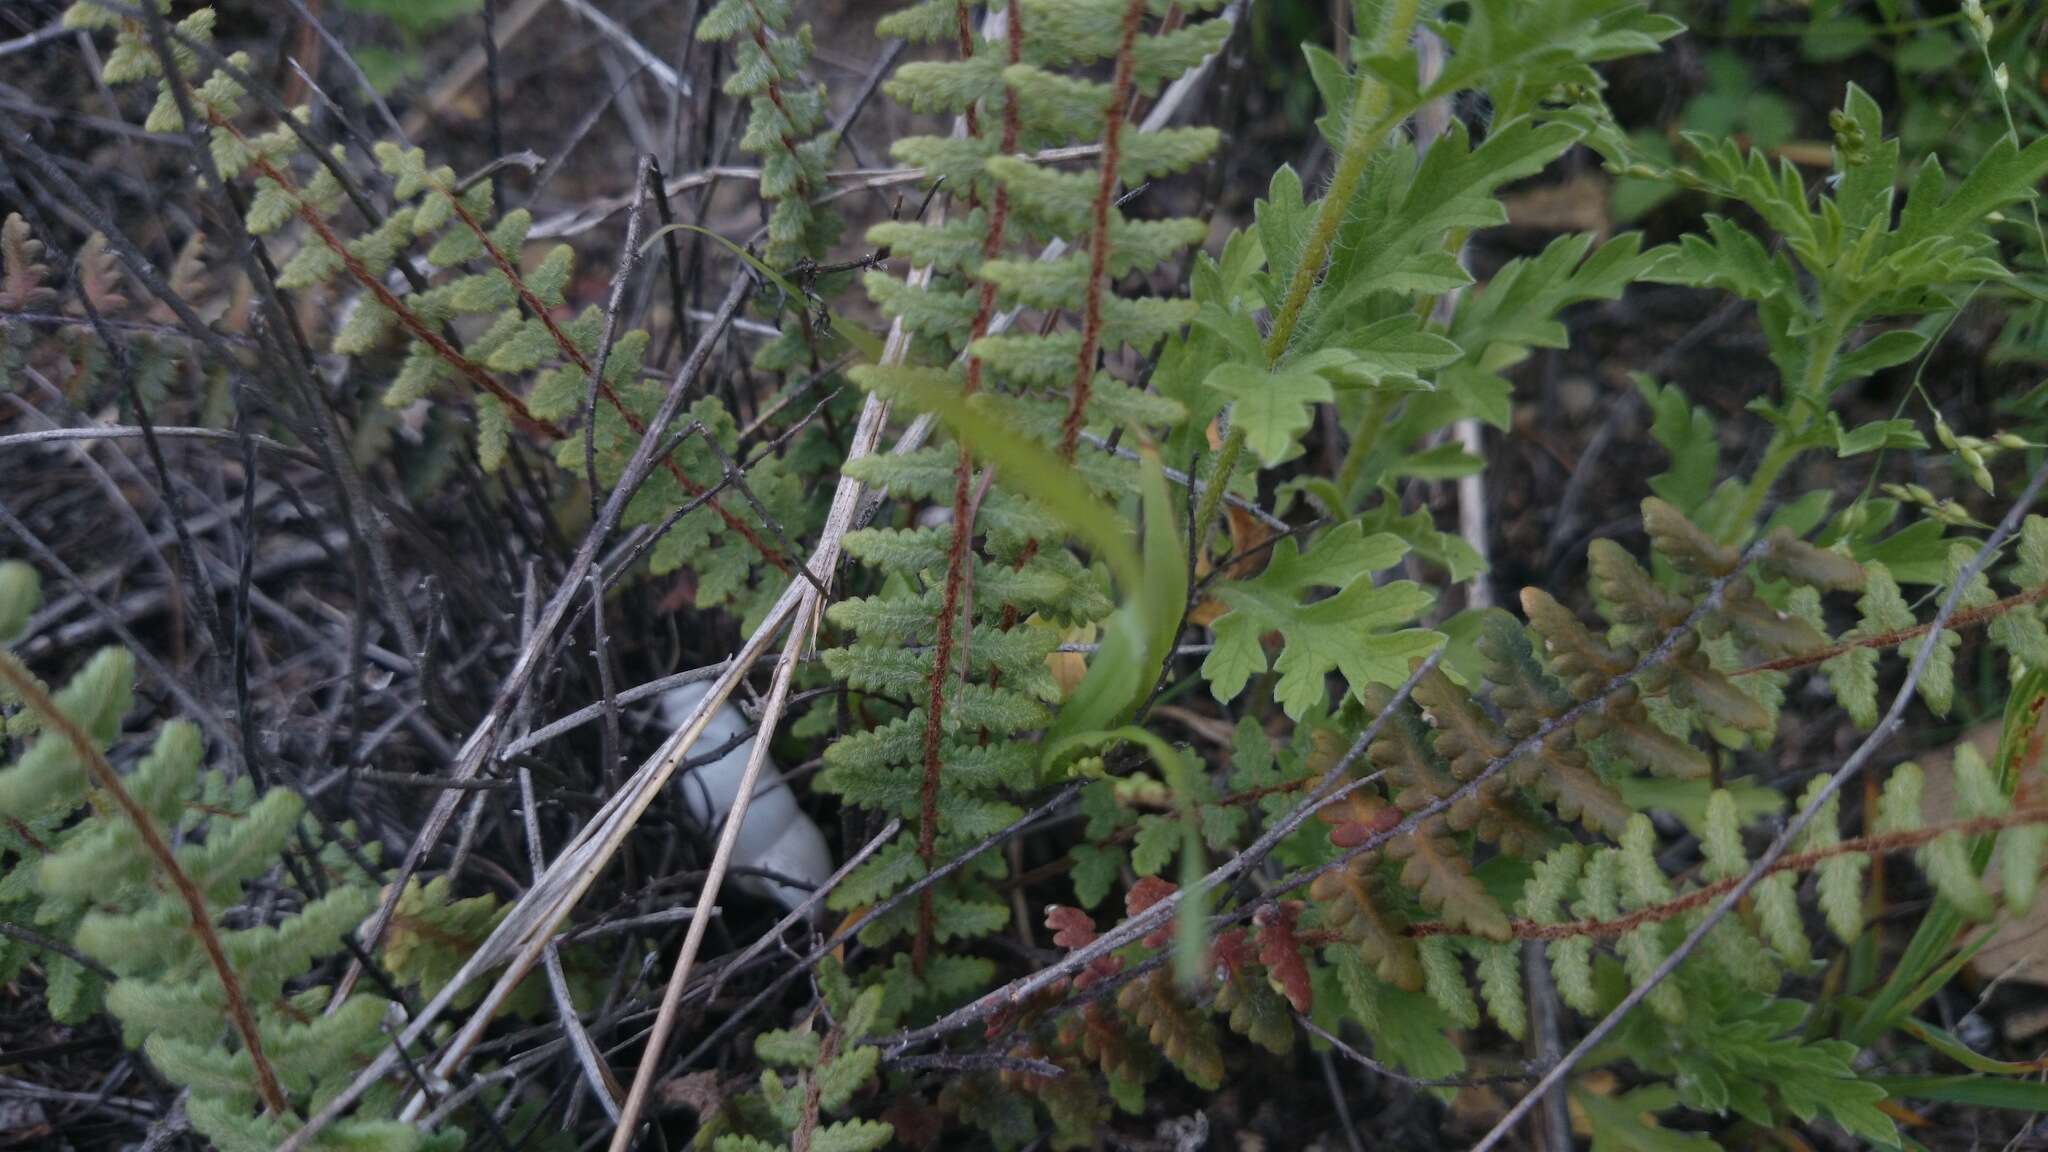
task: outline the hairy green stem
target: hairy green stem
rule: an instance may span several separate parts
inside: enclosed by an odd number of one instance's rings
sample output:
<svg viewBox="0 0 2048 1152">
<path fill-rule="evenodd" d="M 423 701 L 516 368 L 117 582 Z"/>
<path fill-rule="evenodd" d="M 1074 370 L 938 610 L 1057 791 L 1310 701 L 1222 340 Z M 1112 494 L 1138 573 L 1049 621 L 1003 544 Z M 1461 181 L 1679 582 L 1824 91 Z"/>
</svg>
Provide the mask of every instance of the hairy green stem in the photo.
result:
<svg viewBox="0 0 2048 1152">
<path fill-rule="evenodd" d="M 1809 424 L 1827 411 L 1823 393 L 1828 375 L 1834 365 L 1848 326 L 1833 315 L 1833 310 L 1823 305 L 1825 316 L 1821 328 L 1822 339 L 1816 342 L 1809 357 L 1799 393 L 1789 398 L 1791 411 L 1796 414 L 1809 409 L 1807 421 L 1802 424 L 1798 433 L 1788 436 L 1781 428 L 1773 433 L 1762 460 L 1749 481 L 1738 513 L 1729 526 L 1729 531 L 1739 536 L 1750 529 L 1766 497 L 1786 467 L 1803 451 Z"/>
<path fill-rule="evenodd" d="M 1277 365 L 1283 357 L 1353 197 L 1375 150 L 1396 120 L 1390 90 L 1368 70 L 1361 68 L 1353 101 L 1346 122 L 1346 135 L 1338 164 L 1264 344 L 1267 365 Z M 1200 511 L 1199 545 L 1205 546 L 1220 495 L 1228 486 L 1245 439 L 1241 425 L 1234 424 L 1225 442 Z M 1420 0 L 1393 0 L 1387 19 L 1370 52 L 1375 55 L 1389 53 L 1408 39 L 1419 17 Z"/>
<path fill-rule="evenodd" d="M 1339 162 L 1266 340 L 1265 351 L 1268 364 L 1277 364 L 1284 354 L 1357 187 L 1378 144 L 1390 128 L 1391 92 L 1368 69 L 1360 68 L 1356 92 L 1346 120 L 1346 134 Z M 1386 23 L 1371 50 L 1374 55 L 1389 53 L 1408 39 L 1418 18 L 1420 0 L 1393 0 Z"/>
<path fill-rule="evenodd" d="M 1767 447 L 1764 457 L 1754 473 L 1745 492 L 1743 503 L 1730 528 L 1731 533 L 1738 537 L 1744 534 L 1752 525 L 1766 495 L 1784 469 L 1800 451 L 1790 443 L 1782 432 L 1774 433 Z"/>
<path fill-rule="evenodd" d="M 1348 506 L 1365 464 L 1372 451 L 1393 403 L 1393 393 L 1382 390 L 1369 395 L 1357 426 L 1352 435 L 1337 478 L 1337 492 Z"/>
<path fill-rule="evenodd" d="M 1198 559 L 1205 554 L 1212 528 L 1234 469 L 1244 447 L 1245 437 L 1239 425 L 1234 424 L 1226 437 L 1202 494 L 1192 526 L 1196 540 L 1191 556 Z"/>
</svg>

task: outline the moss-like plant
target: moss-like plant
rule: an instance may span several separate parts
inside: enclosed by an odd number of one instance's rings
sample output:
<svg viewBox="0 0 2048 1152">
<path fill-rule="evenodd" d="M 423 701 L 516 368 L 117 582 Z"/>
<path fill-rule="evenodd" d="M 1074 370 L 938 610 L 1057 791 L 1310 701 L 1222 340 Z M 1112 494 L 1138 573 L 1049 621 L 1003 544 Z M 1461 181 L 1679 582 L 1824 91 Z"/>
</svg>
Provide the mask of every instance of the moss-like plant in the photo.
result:
<svg viewBox="0 0 2048 1152">
<path fill-rule="evenodd" d="M 106 756 L 132 704 L 133 659 L 122 649 L 104 649 L 53 693 L 10 654 L 0 652 L 0 684 L 16 709 L 8 727 L 26 738 L 22 751 L 0 767 L 0 811 L 7 812 L 5 873 L 0 873 L 0 905 L 9 917 L 66 940 L 77 951 L 40 954 L 53 1016 L 76 1020 L 102 1007 L 120 1022 L 124 1042 L 143 1051 L 165 1078 L 190 1091 L 184 1108 L 194 1128 L 223 1150 L 270 1148 L 294 1128 L 298 1115 L 342 1086 L 384 1046 L 389 1000 L 359 991 L 327 1013 L 330 988 L 308 977 L 344 951 L 344 941 L 374 904 L 374 888 L 338 849 L 315 858 L 305 875 L 317 888 L 290 891 L 291 911 L 249 927 L 229 926 L 251 883 L 276 870 L 302 817 L 302 800 L 287 788 L 258 793 L 248 777 L 201 770 L 204 743 L 196 726 L 179 720 L 164 724 L 129 772 L 117 772 Z M 323 1137 L 322 1148 L 372 1148 L 385 1152 L 461 1147 L 462 1134 L 454 1128 L 430 1137 L 391 1118 L 397 1100 L 389 1093 Z M 10 561 L 0 567 L 0 639 L 16 640 L 37 598 L 33 571 Z M 12 939 L 0 963 L 18 971 L 31 955 Z"/>
</svg>

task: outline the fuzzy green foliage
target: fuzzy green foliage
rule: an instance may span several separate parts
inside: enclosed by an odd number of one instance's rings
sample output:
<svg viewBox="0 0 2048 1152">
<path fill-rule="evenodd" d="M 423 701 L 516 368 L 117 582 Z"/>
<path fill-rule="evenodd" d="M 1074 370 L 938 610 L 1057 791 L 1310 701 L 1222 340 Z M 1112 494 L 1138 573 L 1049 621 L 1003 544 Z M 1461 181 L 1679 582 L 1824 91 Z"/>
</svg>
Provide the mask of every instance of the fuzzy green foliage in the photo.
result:
<svg viewBox="0 0 2048 1152">
<path fill-rule="evenodd" d="M 181 44 L 174 56 L 196 112 L 205 117 L 212 162 L 223 179 L 241 181 L 250 192 L 246 224 L 251 234 L 296 245 L 279 268 L 279 287 L 334 300 L 330 350 L 373 366 L 395 364 L 382 401 L 393 410 L 453 395 L 474 406 L 468 438 L 485 471 L 499 469 L 518 441 L 539 441 L 569 476 L 613 486 L 673 382 L 646 367 L 650 336 L 641 330 L 619 332 L 596 374 L 605 317 L 593 306 L 569 317 L 564 296 L 574 272 L 574 254 L 566 244 L 533 251 L 530 212 L 496 212 L 490 180 L 462 181 L 450 167 L 431 165 L 423 151 L 380 141 L 371 150 L 392 204 L 387 213 L 364 219 L 343 178 L 353 159 L 341 146 L 316 157 L 287 125 L 256 134 L 245 128 L 250 100 L 231 70 L 246 73 L 252 63 L 238 52 L 218 71 Z M 700 605 L 733 604 L 744 616 L 770 603 L 796 562 L 760 511 L 797 539 L 813 524 L 801 479 L 776 455 L 743 461 L 754 502 L 719 488 L 740 448 L 737 427 L 725 406 L 705 397 L 683 411 L 676 426 L 697 428 L 660 461 L 624 511 L 622 527 L 662 524 L 673 510 L 688 508 L 648 553 L 654 573 L 694 568 Z M 112 22 L 91 3 L 78 3 L 65 17 L 76 27 L 118 29 L 105 76 L 110 84 L 157 78 L 160 93 L 148 126 L 160 132 L 182 127 L 175 99 L 140 25 Z M 213 12 L 201 8 L 177 23 L 176 32 L 202 45 L 212 43 Z M 14 240 L 10 225 L 7 266 L 33 268 L 33 255 Z M 385 280 L 402 267 L 426 287 L 395 291 Z M 579 421 L 592 422 L 595 476 L 589 474 Z M 461 347 L 448 337 L 455 324 L 479 333 Z"/>
<path fill-rule="evenodd" d="M 124 1043 L 143 1052 L 166 1079 L 190 1092 L 184 1107 L 195 1130 L 227 1152 L 271 1147 L 295 1127 L 292 1118 L 260 1111 L 253 1055 L 223 1030 L 231 999 L 177 891 L 188 883 L 204 902 L 239 998 L 252 1014 L 264 1061 L 295 1108 L 314 1104 L 349 1081 L 385 1044 L 386 999 L 358 992 L 329 1008 L 330 989 L 317 979 L 374 904 L 374 889 L 362 872 L 339 857 L 314 859 L 321 890 L 290 892 L 289 910 L 251 926 L 239 911 L 254 883 L 274 874 L 303 818 L 300 798 L 281 788 L 258 795 L 249 778 L 202 770 L 204 744 L 196 726 L 177 720 L 163 725 L 119 782 L 161 839 L 174 844 L 178 880 L 167 874 L 123 808 L 98 788 L 70 740 L 47 721 L 0 770 L 0 810 L 10 814 L 0 838 L 0 911 L 66 941 L 113 976 L 108 984 L 69 957 L 31 956 L 12 938 L 0 945 L 0 969 L 11 975 L 32 959 L 43 967 L 49 1009 L 57 1019 L 76 1023 L 104 1008 L 120 1025 Z M 52 696 L 59 711 L 102 748 L 116 747 L 132 700 L 133 661 L 123 649 L 104 649 Z M 459 1130 L 430 1135 L 389 1119 L 388 1099 L 323 1132 L 316 1148 L 397 1151 L 460 1147 Z M 25 583 L 10 563 L 0 583 L 17 590 Z"/>
<path fill-rule="evenodd" d="M 1280 677 L 1273 687 L 1276 700 L 1295 719 L 1325 702 L 1325 677 L 1334 670 L 1356 691 L 1405 679 L 1411 661 L 1427 655 L 1443 640 L 1438 632 L 1397 627 L 1418 617 L 1433 602 L 1430 592 L 1411 581 L 1376 582 L 1376 575 L 1396 565 L 1410 548 L 1393 533 L 1365 534 L 1356 520 L 1324 532 L 1305 553 L 1291 540 L 1282 541 L 1259 576 L 1223 586 L 1217 597 L 1229 609 L 1211 625 L 1217 643 L 1201 667 L 1217 700 L 1228 702 L 1240 694 L 1252 676 L 1268 670 L 1261 637 L 1275 631 L 1282 635 L 1281 653 L 1271 667 Z M 1326 598 L 1312 599 L 1311 590 L 1321 586 L 1337 590 Z"/>
<path fill-rule="evenodd" d="M 1298 174 L 1283 166 L 1256 208 L 1257 225 L 1230 236 L 1219 259 L 1199 258 L 1193 277 L 1197 324 L 1164 351 L 1157 377 L 1162 393 L 1182 402 L 1193 415 L 1171 442 L 1170 457 L 1202 447 L 1203 430 L 1226 406 L 1247 447 L 1267 467 L 1295 458 L 1313 406 L 1331 402 L 1354 436 L 1337 475 L 1305 477 L 1290 484 L 1334 516 L 1367 515 L 1369 526 L 1402 533 L 1418 552 L 1464 580 L 1477 563 L 1464 544 L 1405 517 L 1382 493 L 1403 477 L 1443 478 L 1476 470 L 1479 462 L 1455 450 L 1417 452 L 1418 442 L 1461 418 L 1506 426 L 1510 387 L 1501 373 L 1536 348 L 1563 344 L 1557 312 L 1576 301 L 1612 298 L 1656 260 L 1629 234 L 1593 250 L 1591 236 L 1563 237 L 1536 259 L 1511 263 L 1446 329 L 1428 319 L 1435 301 L 1473 283 L 1458 256 L 1466 236 L 1507 219 L 1495 194 L 1504 184 L 1540 171 L 1586 135 L 1603 114 L 1593 62 L 1650 50 L 1679 28 L 1636 3 L 1548 0 L 1538 4 L 1481 3 L 1442 30 L 1454 44 L 1451 67 L 1425 89 L 1413 84 L 1414 58 L 1402 34 L 1392 57 L 1367 58 L 1380 49 L 1372 35 L 1399 6 L 1361 5 L 1353 62 L 1307 47 L 1308 65 L 1328 112 L 1317 126 L 1362 172 L 1347 203 L 1311 200 Z M 1469 90 L 1484 91 L 1495 111 L 1486 139 L 1476 145 L 1460 125 L 1442 139 L 1417 143 L 1390 129 L 1425 103 Z M 1286 318 L 1286 331 L 1264 331 L 1256 320 L 1261 311 Z M 1377 130 L 1348 121 L 1377 111 Z"/>
<path fill-rule="evenodd" d="M 1762 236 L 1728 217 L 1709 214 L 1702 232 L 1689 235 L 1644 278 L 1721 290 L 1754 303 L 1783 387 L 1757 409 L 1774 430 L 1762 464 L 1748 480 L 1728 479 L 1709 492 L 1695 491 L 1683 505 L 1718 537 L 1730 541 L 1754 530 L 1753 519 L 1775 480 L 1802 453 L 1825 449 L 1845 458 L 1884 448 L 1924 449 L 1927 443 L 1908 420 L 1881 421 L 1851 429 L 1832 410 L 1831 401 L 1846 385 L 1920 357 L 1940 328 L 1938 320 L 1859 337 L 1871 321 L 1951 315 L 1983 287 L 2013 280 L 1993 231 L 2009 209 L 2031 204 L 2048 168 L 2048 139 L 2024 144 L 2012 133 L 2000 138 L 1957 180 L 1933 154 L 1907 168 L 1897 139 L 1886 136 L 1880 107 L 1869 94 L 1852 83 L 1830 121 L 1834 131 L 1833 170 L 1822 188 L 1810 191 L 1798 168 L 1723 138 L 1687 133 L 1688 163 L 1668 166 L 1637 155 L 1610 124 L 1587 139 L 1621 168 L 1745 207 L 1768 226 Z M 2000 445 L 1955 437 L 1935 412 L 1936 433 L 1984 489 L 1993 487 L 1985 463 Z M 1937 524 L 1967 524 L 1960 506 L 1932 501 L 1921 488 L 1907 503 L 1924 503 Z"/>
<path fill-rule="evenodd" d="M 864 1042 L 895 1018 L 882 985 L 857 991 L 834 964 L 826 966 L 822 978 L 829 1021 L 812 1020 L 797 1028 L 766 1031 L 755 1038 L 754 1051 L 763 1064 L 758 1090 L 730 1103 L 700 1129 L 694 1145 L 714 1152 L 783 1152 L 788 1149 L 810 1149 L 816 1152 L 868 1152 L 891 1143 L 895 1132 L 889 1123 L 847 1115 L 875 1082 L 881 1050 Z"/>
<path fill-rule="evenodd" d="M 786 0 L 719 0 L 697 24 L 698 39 L 732 44 L 735 62 L 723 88 L 727 95 L 748 101 L 748 120 L 739 146 L 761 159 L 760 194 L 770 205 L 765 258 L 772 267 L 787 268 L 805 259 L 817 260 L 837 235 L 838 218 L 811 203 L 824 192 L 826 164 L 837 145 L 837 134 L 828 131 L 825 91 L 805 76 L 811 57 L 811 31 L 808 23 L 790 31 L 792 5 Z"/>
<path fill-rule="evenodd" d="M 1130 429 L 1145 437 L 1181 417 L 1179 406 L 1137 390 L 1095 363 L 1126 348 L 1142 356 L 1193 314 L 1186 301 L 1113 295 L 1108 282 L 1154 267 L 1202 237 L 1197 220 L 1133 220 L 1104 199 L 1116 188 L 1185 170 L 1214 148 L 1213 130 L 1124 128 L 1116 138 L 1117 172 L 1058 168 L 1026 159 L 1031 150 L 1103 141 L 1115 96 L 1145 95 L 1219 45 L 1228 25 L 1198 18 L 1173 31 L 1135 26 L 1129 52 L 1120 56 L 1126 5 L 1109 0 L 1032 0 L 1011 7 L 1000 39 L 974 39 L 966 59 L 907 63 L 887 84 L 889 94 L 919 111 L 961 115 L 977 127 L 968 138 L 910 137 L 895 144 L 894 155 L 943 178 L 963 216 L 877 225 L 868 238 L 928 270 L 929 283 L 869 272 L 868 293 L 912 340 L 913 363 L 859 368 L 853 376 L 865 388 L 912 403 L 930 392 L 967 396 L 974 412 L 1004 433 L 1073 453 L 1078 428 Z M 1102 578 L 1069 541 L 1071 528 L 1034 492 L 1029 476 L 997 475 L 979 498 L 968 495 L 976 468 L 963 447 L 949 444 L 860 462 L 849 471 L 907 501 L 930 501 L 974 520 L 927 527 L 877 527 L 849 535 L 845 549 L 880 577 L 875 592 L 836 604 L 830 618 L 852 633 L 852 643 L 826 653 L 828 667 L 850 686 L 896 708 L 895 715 L 832 745 L 818 786 L 860 806 L 919 816 L 924 775 L 937 761 L 938 854 L 988 836 L 1021 814 L 1003 795 L 1036 782 L 1039 755 L 1019 738 L 1046 725 L 1063 692 L 1047 661 L 1066 634 L 1084 635 L 1112 609 Z M 1002 927 L 1009 907 L 985 887 L 999 861 L 942 888 L 933 901 L 935 942 L 943 945 Z M 892 844 L 834 897 L 850 903 L 876 899 L 924 874 L 926 861 Z M 1132 463 L 1082 447 L 1072 461 L 1086 487 L 1113 500 L 1139 487 Z M 1082 331 L 1033 335 L 998 332 L 996 320 L 1021 309 L 1085 316 Z M 930 40 L 950 37 L 952 9 L 927 4 L 884 21 L 884 31 Z M 873 940 L 914 929 L 915 908 L 870 927 Z M 1060 237 L 1074 245 L 1057 259 L 1038 261 L 1039 246 Z M 1080 77 L 1090 66 L 1107 66 L 1125 86 Z M 958 645 L 939 669 L 937 644 Z"/>
</svg>

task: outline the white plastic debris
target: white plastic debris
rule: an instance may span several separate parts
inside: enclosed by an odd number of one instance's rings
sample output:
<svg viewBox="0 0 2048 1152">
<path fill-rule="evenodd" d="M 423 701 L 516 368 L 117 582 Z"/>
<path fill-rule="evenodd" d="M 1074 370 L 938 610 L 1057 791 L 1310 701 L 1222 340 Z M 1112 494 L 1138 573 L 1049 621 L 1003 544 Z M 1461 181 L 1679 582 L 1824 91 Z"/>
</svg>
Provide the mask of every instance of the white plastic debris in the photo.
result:
<svg viewBox="0 0 2048 1152">
<path fill-rule="evenodd" d="M 740 890 L 774 900 L 792 911 L 832 874 L 833 863 L 821 829 L 801 810 L 771 757 L 764 763 L 730 860 Z M 738 790 L 756 742 L 751 735 L 722 754 L 716 761 L 679 773 L 677 783 L 690 816 L 709 835 L 716 836 L 735 803 Z M 737 707 L 726 702 L 717 711 L 694 746 L 693 756 L 724 748 L 750 728 Z M 671 731 L 687 720 L 713 683 L 707 680 L 675 688 L 660 696 L 660 715 Z M 749 872 L 757 868 L 798 883 L 786 883 Z"/>
</svg>

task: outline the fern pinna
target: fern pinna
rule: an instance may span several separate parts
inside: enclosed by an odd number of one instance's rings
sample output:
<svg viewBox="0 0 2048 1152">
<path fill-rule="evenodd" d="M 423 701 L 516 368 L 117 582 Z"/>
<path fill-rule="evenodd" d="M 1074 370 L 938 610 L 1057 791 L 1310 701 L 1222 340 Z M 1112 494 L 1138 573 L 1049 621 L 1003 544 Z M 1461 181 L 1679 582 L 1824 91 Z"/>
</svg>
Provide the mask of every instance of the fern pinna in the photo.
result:
<svg viewBox="0 0 2048 1152">
<path fill-rule="evenodd" d="M 803 260 L 819 258 L 837 236 L 838 217 L 812 203 L 824 192 L 826 165 L 838 140 L 826 128 L 825 91 L 805 76 L 811 58 L 811 29 L 805 24 L 790 34 L 791 0 L 721 0 L 698 23 L 698 39 L 735 43 L 734 66 L 723 88 L 728 95 L 748 101 L 748 124 L 739 144 L 761 159 L 760 192 L 770 202 L 765 258 L 772 267 L 788 268 Z"/>
<path fill-rule="evenodd" d="M 918 112 L 959 115 L 965 134 L 905 138 L 893 150 L 900 161 L 921 166 L 965 208 L 948 220 L 882 223 L 868 237 L 930 277 L 868 273 L 868 294 L 913 341 L 915 364 L 863 367 L 853 374 L 861 386 L 898 399 L 935 391 L 965 398 L 1011 434 L 1054 449 L 1096 491 L 1122 495 L 1134 486 L 1129 462 L 1079 447 L 1084 427 L 1153 429 L 1180 416 L 1179 406 L 1142 392 L 1101 367 L 1102 357 L 1146 353 L 1192 315 L 1187 301 L 1113 295 L 1109 281 L 1154 267 L 1203 237 L 1200 220 L 1127 218 L 1116 204 L 1119 189 L 1188 169 L 1214 149 L 1216 133 L 1202 128 L 1144 130 L 1124 122 L 1131 104 L 1219 47 L 1229 26 L 1213 19 L 1161 24 L 1141 0 L 1011 0 L 988 38 L 973 35 L 965 8 L 933 0 L 883 20 L 883 34 L 957 43 L 960 59 L 903 65 L 889 83 L 888 92 Z M 855 636 L 826 660 L 850 687 L 898 706 L 897 715 L 833 745 L 819 786 L 854 803 L 918 819 L 916 847 L 887 849 L 834 898 L 853 904 L 878 899 L 923 875 L 949 846 L 975 842 L 1020 814 L 1001 794 L 1035 780 L 1038 752 L 1018 738 L 1044 725 L 1060 691 L 1045 661 L 1064 636 L 1100 621 L 1112 607 L 1102 580 L 1067 543 L 1061 524 L 999 475 L 977 471 L 964 443 L 858 461 L 855 474 L 901 498 L 932 501 L 948 512 L 944 524 L 868 529 L 848 536 L 846 551 L 881 574 L 880 591 L 835 605 L 831 617 Z M 986 872 L 924 894 L 916 909 L 871 927 L 875 939 L 911 931 L 914 968 L 926 969 L 929 949 L 999 928 L 1009 907 L 988 893 Z M 1024 153 L 1092 142 L 1098 166 L 1064 171 Z M 1044 317 L 1037 332 L 1005 332 L 1020 312 Z M 1072 237 L 1074 250 L 1040 260 L 1041 245 Z M 1107 62 L 1107 81 L 1068 73 Z M 1053 331 L 1061 314 L 1073 317 L 1073 329 Z"/>
<path fill-rule="evenodd" d="M 812 53 L 812 30 L 807 23 L 791 31 L 792 0 L 720 0 L 697 24 L 698 39 L 734 44 L 734 65 L 723 87 L 727 95 L 748 101 L 747 124 L 739 145 L 760 158 L 759 192 L 768 207 L 763 255 L 767 265 L 796 277 L 798 294 L 808 294 L 820 261 L 840 233 L 840 216 L 822 204 L 828 163 L 838 145 L 838 133 L 828 125 L 825 90 L 807 75 Z M 788 316 L 779 337 L 763 346 L 753 361 L 760 370 L 798 375 L 806 386 L 815 386 L 827 359 L 838 351 L 823 307 L 814 312 L 808 297 L 779 299 L 773 307 Z"/>
<path fill-rule="evenodd" d="M 77 951 L 45 954 L 9 939 L 0 945 L 0 972 L 12 977 L 30 959 L 42 964 L 53 1014 L 81 1020 L 103 1006 L 120 1024 L 125 1043 L 143 1050 L 156 1070 L 188 1093 L 183 1106 L 193 1128 L 222 1150 L 269 1149 L 293 1130 L 306 1109 L 346 1084 L 386 1043 L 384 1024 L 393 1004 L 379 996 L 357 992 L 328 1012 L 330 987 L 316 980 L 375 902 L 374 884 L 337 842 L 308 858 L 262 902 L 283 911 L 252 917 L 241 913 L 260 879 L 276 870 L 304 816 L 302 800 L 287 788 L 258 791 L 248 775 L 201 770 L 205 743 L 194 724 L 167 722 L 124 771 L 109 762 L 133 702 L 134 658 L 123 649 L 104 649 L 52 693 L 10 653 L 0 653 L 0 698 L 11 710 L 6 727 L 23 748 L 0 767 L 1 908 L 10 922 L 33 924 Z M 321 1137 L 320 1148 L 455 1149 L 464 1142 L 457 1128 L 430 1135 L 392 1119 L 397 1093 L 391 1091 Z M 0 639 L 13 644 L 40 596 L 33 569 L 0 563 Z"/>
</svg>

